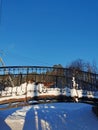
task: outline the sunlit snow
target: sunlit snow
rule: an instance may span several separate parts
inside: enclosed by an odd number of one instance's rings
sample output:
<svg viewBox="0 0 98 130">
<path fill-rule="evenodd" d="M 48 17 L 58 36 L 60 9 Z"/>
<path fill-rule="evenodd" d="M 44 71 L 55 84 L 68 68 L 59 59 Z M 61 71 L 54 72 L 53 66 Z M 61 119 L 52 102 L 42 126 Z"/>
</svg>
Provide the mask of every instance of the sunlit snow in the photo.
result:
<svg viewBox="0 0 98 130">
<path fill-rule="evenodd" d="M 92 106 L 87 104 L 77 103 L 49 103 L 51 104 L 46 104 L 34 105 L 22 107 L 17 108 L 13 108 L 6 110 L 1 110 L 0 113 L 0 130 L 97 130 L 98 128 L 98 119 L 94 114 L 92 111 Z"/>
</svg>

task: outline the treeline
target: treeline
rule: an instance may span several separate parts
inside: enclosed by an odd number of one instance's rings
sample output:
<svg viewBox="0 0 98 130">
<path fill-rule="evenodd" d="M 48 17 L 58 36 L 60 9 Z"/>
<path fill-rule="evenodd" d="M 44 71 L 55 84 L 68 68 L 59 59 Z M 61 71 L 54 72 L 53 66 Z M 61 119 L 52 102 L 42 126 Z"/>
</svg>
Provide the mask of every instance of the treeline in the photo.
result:
<svg viewBox="0 0 98 130">
<path fill-rule="evenodd" d="M 97 75 L 98 71 L 98 70 L 97 66 L 95 62 L 89 63 L 91 62 L 87 62 L 81 59 L 77 59 L 77 60 L 71 62 L 67 67 L 68 68 L 74 69 L 80 71 L 85 71 L 89 73 L 96 73 Z"/>
</svg>

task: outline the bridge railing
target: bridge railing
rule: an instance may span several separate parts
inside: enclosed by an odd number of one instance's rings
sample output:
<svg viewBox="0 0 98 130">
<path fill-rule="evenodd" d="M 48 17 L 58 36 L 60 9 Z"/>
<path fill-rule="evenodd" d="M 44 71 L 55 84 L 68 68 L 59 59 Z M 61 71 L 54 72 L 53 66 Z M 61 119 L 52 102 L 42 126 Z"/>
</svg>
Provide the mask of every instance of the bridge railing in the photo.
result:
<svg viewBox="0 0 98 130">
<path fill-rule="evenodd" d="M 16 89 L 17 93 L 21 91 L 18 91 L 19 85 L 20 87 L 24 84 L 29 82 L 39 84 L 37 83 L 43 84 L 47 88 L 58 88 L 57 90 L 64 93 L 59 93 L 59 95 L 67 96 L 65 95 L 67 94 L 62 91 L 65 90 L 66 87 L 70 89 L 73 89 L 73 82 L 72 80 L 74 76 L 75 78 L 76 88 L 74 89 L 85 91 L 98 91 L 98 74 L 90 73 L 82 71 L 74 70 L 66 68 L 57 68 L 53 67 L 37 66 L 10 66 L 6 67 L 0 67 L 0 92 L 1 98 L 4 97 L 13 96 L 13 93 L 16 93 L 12 90 Z M 8 88 L 10 88 L 10 94 L 7 95 Z M 47 92 L 46 90 L 46 94 L 50 94 Z M 27 87 L 26 90 L 27 92 Z M 37 85 L 35 86 L 37 87 Z M 37 88 L 36 89 L 37 92 Z M 22 89 L 21 90 L 22 92 Z"/>
</svg>

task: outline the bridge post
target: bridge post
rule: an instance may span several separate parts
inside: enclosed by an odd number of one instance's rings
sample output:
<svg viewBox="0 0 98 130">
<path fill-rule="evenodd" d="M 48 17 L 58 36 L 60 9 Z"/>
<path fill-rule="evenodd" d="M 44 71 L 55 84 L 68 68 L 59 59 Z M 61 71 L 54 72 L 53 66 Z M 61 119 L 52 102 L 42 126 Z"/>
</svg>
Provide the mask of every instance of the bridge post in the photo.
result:
<svg viewBox="0 0 98 130">
<path fill-rule="evenodd" d="M 75 102 L 78 102 L 78 96 L 77 87 L 78 85 L 75 80 L 75 77 L 73 75 L 72 80 L 72 84 L 73 82 L 72 86 L 73 86 L 72 92 L 72 96 Z"/>
</svg>

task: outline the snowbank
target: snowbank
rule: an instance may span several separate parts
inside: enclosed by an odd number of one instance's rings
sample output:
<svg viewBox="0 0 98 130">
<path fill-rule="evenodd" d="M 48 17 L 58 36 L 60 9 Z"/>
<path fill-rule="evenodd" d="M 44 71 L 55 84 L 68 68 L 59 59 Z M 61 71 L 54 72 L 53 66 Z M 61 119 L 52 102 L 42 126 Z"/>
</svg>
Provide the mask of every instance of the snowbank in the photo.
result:
<svg viewBox="0 0 98 130">
<path fill-rule="evenodd" d="M 64 88 L 60 88 L 62 89 L 56 87 L 56 86 L 52 88 L 48 88 L 43 85 L 45 84 L 40 83 L 36 85 L 33 81 L 33 83 L 26 83 L 26 82 L 20 85 L 21 86 L 16 86 L 12 88 L 13 87 L 6 87 L 5 90 L 1 91 L 0 94 L 1 92 L 0 104 L 8 102 L 9 100 L 13 100 L 15 101 L 20 100 L 24 100 L 28 98 L 29 99 L 34 97 L 43 96 L 56 96 L 63 95 L 69 97 L 75 97 L 75 96 L 79 98 L 83 97 L 94 98 L 98 98 L 98 91 L 93 92 L 95 91 L 78 90 L 80 89 L 76 90 L 75 88 L 71 89 L 66 86 Z"/>
<path fill-rule="evenodd" d="M 42 104 L 38 105 L 28 106 L 17 108 L 10 109 L 8 110 L 4 110 L 0 111 L 0 130 L 97 130 L 98 128 L 98 119 L 92 112 L 92 106 L 90 105 L 79 103 L 51 103 L 49 104 Z"/>
</svg>

